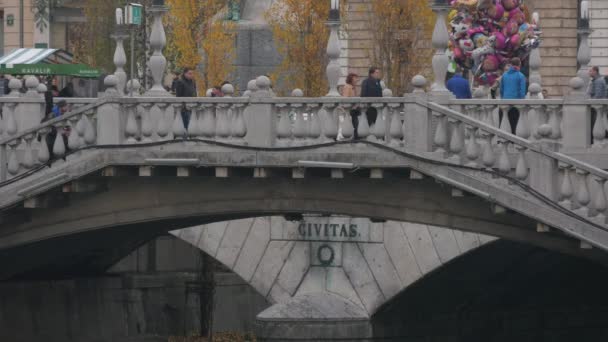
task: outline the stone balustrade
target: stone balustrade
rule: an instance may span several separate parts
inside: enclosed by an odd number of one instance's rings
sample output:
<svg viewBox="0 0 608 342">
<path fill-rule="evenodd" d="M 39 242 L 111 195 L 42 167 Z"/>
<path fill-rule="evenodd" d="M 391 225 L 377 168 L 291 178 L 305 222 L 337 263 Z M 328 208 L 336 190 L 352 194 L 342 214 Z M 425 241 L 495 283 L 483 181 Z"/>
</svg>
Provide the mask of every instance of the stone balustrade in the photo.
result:
<svg viewBox="0 0 608 342">
<path fill-rule="evenodd" d="M 277 148 L 308 146 L 327 146 L 352 139 L 354 131 L 350 112 L 355 108 L 360 111 L 358 133 L 361 140 L 368 143 L 348 145 L 354 153 L 371 148 L 369 142 L 435 159 L 448 165 L 464 166 L 504 177 L 528 186 L 563 207 L 598 223 L 605 223 L 606 201 L 605 184 L 608 180 L 608 173 L 561 153 L 577 144 L 591 151 L 602 151 L 606 146 L 605 132 L 608 125 L 608 101 L 579 99 L 524 100 L 510 101 L 479 99 L 470 100 L 434 99 L 424 92 L 420 79 L 416 83 L 416 92 L 395 98 L 387 89 L 384 98 L 345 98 L 337 97 L 305 98 L 297 89 L 289 98 L 272 97 L 266 77 L 253 81 L 246 96 L 233 98 L 231 86 L 224 90 L 228 96 L 221 98 L 128 97 L 118 95 L 116 76 L 106 78 L 107 91 L 101 99 L 69 99 L 72 111 L 60 117 L 24 130 L 19 128 L 15 113 L 23 114 L 24 108 L 31 110 L 43 106 L 41 95 L 0 98 L 3 111 L 0 147 L 0 179 L 4 181 L 25 176 L 43 165 L 53 165 L 52 160 L 70 159 L 96 147 L 139 145 L 150 149 L 169 140 L 185 140 L 203 146 L 207 144 Z M 498 123 L 498 110 L 507 113 L 512 106 L 520 111 L 520 119 L 513 135 L 506 116 Z M 370 126 L 364 113 L 372 106 L 378 113 L 377 121 Z M 183 111 L 190 114 L 189 124 L 185 126 L 182 115 Z M 47 143 L 47 135 L 58 131 L 53 141 Z M 592 110 L 598 114 L 591 130 Z M 595 140 L 590 146 L 592 132 Z"/>
</svg>

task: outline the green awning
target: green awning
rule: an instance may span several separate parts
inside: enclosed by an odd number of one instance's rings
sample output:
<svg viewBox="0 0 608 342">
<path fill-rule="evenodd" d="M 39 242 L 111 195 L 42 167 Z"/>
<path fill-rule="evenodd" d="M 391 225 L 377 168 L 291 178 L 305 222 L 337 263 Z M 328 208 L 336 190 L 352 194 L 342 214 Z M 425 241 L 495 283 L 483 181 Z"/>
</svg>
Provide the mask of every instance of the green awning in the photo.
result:
<svg viewBox="0 0 608 342">
<path fill-rule="evenodd" d="M 70 76 L 84 78 L 96 78 L 100 77 L 101 73 L 99 70 L 83 64 L 53 64 L 39 63 L 37 64 L 0 64 L 0 74 L 17 75 L 53 75 Z"/>
</svg>

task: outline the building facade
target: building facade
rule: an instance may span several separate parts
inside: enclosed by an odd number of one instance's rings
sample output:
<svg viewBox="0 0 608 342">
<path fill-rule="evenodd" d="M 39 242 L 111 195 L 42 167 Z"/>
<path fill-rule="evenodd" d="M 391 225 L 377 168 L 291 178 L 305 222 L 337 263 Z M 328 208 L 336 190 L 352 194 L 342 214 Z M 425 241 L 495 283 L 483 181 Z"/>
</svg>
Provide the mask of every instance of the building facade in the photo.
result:
<svg viewBox="0 0 608 342">
<path fill-rule="evenodd" d="M 41 25 L 35 21 L 35 17 L 36 7 L 35 0 L 0 0 L 0 55 L 3 55 L 15 49 L 23 47 L 28 48 L 36 47 L 49 48 L 69 49 L 68 43 L 69 39 L 69 26 L 71 23 L 84 22 L 85 18 L 80 5 L 84 2 L 69 0 L 62 1 L 61 6 L 52 9 L 48 17 L 48 25 Z"/>
</svg>

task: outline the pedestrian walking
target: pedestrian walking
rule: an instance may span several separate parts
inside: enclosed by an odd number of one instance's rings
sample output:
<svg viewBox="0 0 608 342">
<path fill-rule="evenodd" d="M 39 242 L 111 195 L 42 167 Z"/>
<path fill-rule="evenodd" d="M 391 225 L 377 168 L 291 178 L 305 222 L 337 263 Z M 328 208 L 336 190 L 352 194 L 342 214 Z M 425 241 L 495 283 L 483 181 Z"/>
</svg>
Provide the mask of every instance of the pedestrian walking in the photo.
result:
<svg viewBox="0 0 608 342">
<path fill-rule="evenodd" d="M 359 77 L 356 73 L 349 73 L 346 79 L 346 83 L 342 90 L 342 97 L 356 97 L 356 85 L 358 81 Z M 362 114 L 358 106 L 354 106 L 350 111 L 351 120 L 354 128 L 354 132 L 353 139 L 358 139 L 358 128 L 359 116 Z"/>
<path fill-rule="evenodd" d="M 176 97 L 197 97 L 197 92 L 196 83 L 194 79 L 194 70 L 191 68 L 185 68 L 179 80 L 176 85 Z M 186 131 L 188 128 L 191 115 L 191 112 L 184 107 L 183 106 L 181 113 L 182 118 Z"/>
<path fill-rule="evenodd" d="M 600 75 L 599 67 L 594 66 L 589 69 L 590 83 L 588 93 L 591 99 L 604 99 L 608 98 L 607 89 L 605 78 Z M 591 110 L 591 128 L 592 132 L 591 137 L 591 143 L 593 144 L 594 140 L 593 131 L 597 117 L 597 113 L 596 109 L 592 107 Z M 604 138 L 608 137 L 608 133 L 606 133 Z"/>
<path fill-rule="evenodd" d="M 457 99 L 471 99 L 472 95 L 469 81 L 462 76 L 462 71 L 459 67 L 453 76 L 448 80 L 447 85 L 448 90 L 454 94 Z"/>
<path fill-rule="evenodd" d="M 520 71 L 521 65 L 521 60 L 516 57 L 510 60 L 510 64 L 511 66 L 508 71 L 503 74 L 500 85 L 500 93 L 502 99 L 525 99 L 527 91 L 526 88 L 526 76 Z M 515 134 L 520 114 L 516 107 L 511 107 L 507 113 L 509 122 L 511 126 L 511 133 Z M 500 122 L 502 122 L 503 113 L 500 113 Z"/>
<path fill-rule="evenodd" d="M 380 80 L 381 80 L 381 72 L 379 68 L 375 67 L 370 67 L 368 74 L 368 78 L 363 81 L 361 87 L 361 97 L 383 97 L 383 92 Z M 376 121 L 378 113 L 376 108 L 369 106 L 366 112 L 366 116 L 368 121 L 369 126 L 372 126 Z"/>
</svg>

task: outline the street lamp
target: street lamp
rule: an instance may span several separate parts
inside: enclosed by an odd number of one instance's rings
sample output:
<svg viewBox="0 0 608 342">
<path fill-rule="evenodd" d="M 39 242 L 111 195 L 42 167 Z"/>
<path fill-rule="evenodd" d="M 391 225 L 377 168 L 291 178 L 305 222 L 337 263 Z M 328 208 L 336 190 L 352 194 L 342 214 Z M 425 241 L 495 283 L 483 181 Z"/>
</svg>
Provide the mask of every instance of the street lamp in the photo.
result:
<svg viewBox="0 0 608 342">
<path fill-rule="evenodd" d="M 327 53 L 329 61 L 326 71 L 329 87 L 329 93 L 325 96 L 332 97 L 341 97 L 337 87 L 340 78 L 341 68 L 338 60 L 340 56 L 340 44 L 338 36 L 338 31 L 340 24 L 340 0 L 331 0 L 331 4 L 329 16 L 327 24 L 330 30 L 330 35 L 328 40 Z"/>
</svg>

